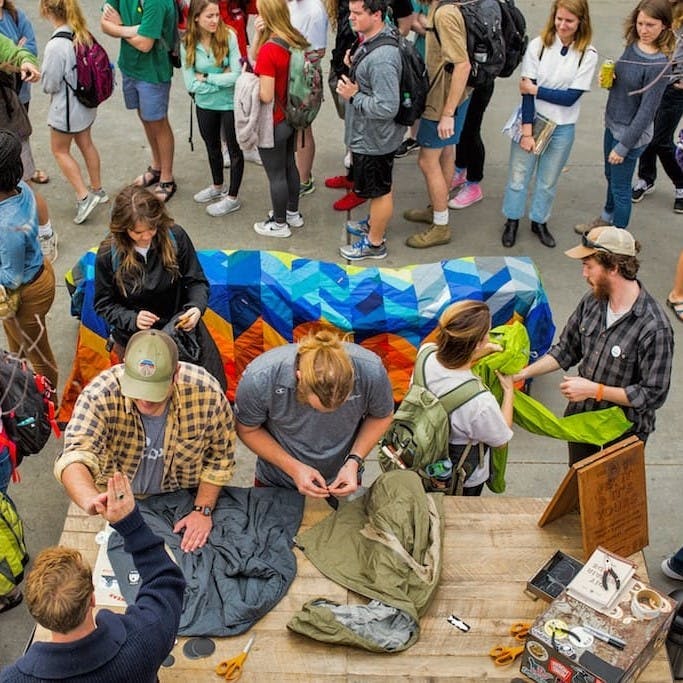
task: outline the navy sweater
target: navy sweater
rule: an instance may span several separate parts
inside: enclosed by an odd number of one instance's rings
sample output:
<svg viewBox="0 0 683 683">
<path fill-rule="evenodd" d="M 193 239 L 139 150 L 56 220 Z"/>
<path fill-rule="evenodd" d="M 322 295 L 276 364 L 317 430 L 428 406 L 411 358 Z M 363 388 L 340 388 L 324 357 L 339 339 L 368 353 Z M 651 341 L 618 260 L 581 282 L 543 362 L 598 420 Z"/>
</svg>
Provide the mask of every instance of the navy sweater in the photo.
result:
<svg viewBox="0 0 683 683">
<path fill-rule="evenodd" d="M 123 616 L 104 609 L 96 615 L 96 629 L 85 638 L 69 643 L 35 642 L 25 655 L 0 673 L 0 681 L 10 683 L 62 680 L 93 683 L 121 683 L 125 681 L 140 683 L 157 681 L 157 672 L 162 662 L 173 647 L 181 613 L 185 582 L 180 570 L 166 553 L 162 540 L 149 529 L 136 506 L 133 512 L 113 526 L 124 537 L 125 549 L 131 553 L 141 578 L 141 585 L 135 604 L 129 607 Z"/>
</svg>

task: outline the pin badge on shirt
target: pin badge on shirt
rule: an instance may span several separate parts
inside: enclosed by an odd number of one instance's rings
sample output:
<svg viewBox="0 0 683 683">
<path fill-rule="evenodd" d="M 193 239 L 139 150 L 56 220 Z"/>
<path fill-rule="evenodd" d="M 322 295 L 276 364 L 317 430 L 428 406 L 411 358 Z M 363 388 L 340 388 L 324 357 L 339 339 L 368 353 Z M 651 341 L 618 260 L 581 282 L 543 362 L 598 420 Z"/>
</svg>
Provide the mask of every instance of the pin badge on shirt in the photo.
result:
<svg viewBox="0 0 683 683">
<path fill-rule="evenodd" d="M 611 349 L 611 353 L 612 357 L 617 358 L 619 358 L 621 354 L 621 349 L 619 345 L 614 345 Z"/>
</svg>

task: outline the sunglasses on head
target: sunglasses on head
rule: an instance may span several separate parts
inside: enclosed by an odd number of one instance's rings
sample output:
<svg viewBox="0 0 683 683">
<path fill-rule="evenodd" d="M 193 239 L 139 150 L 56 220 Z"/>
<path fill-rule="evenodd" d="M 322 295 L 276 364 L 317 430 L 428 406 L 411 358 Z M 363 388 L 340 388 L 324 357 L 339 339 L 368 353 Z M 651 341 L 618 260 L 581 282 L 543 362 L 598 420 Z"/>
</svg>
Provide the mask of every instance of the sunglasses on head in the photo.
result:
<svg viewBox="0 0 683 683">
<path fill-rule="evenodd" d="M 607 252 L 607 253 L 614 254 L 614 252 L 610 249 L 589 239 L 586 233 L 581 236 L 582 245 L 586 247 Z"/>
</svg>

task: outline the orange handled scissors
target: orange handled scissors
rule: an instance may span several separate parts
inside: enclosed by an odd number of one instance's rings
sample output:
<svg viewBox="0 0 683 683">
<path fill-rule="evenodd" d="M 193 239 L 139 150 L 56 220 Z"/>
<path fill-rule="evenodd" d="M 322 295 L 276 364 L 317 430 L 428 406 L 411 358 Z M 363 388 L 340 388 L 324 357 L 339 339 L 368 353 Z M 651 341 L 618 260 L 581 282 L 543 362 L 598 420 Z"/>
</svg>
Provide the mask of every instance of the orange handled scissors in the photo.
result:
<svg viewBox="0 0 683 683">
<path fill-rule="evenodd" d="M 515 622 L 510 628 L 510 635 L 514 637 L 516 641 L 523 642 L 527 639 L 529 631 L 531 624 L 527 622 L 523 622 Z"/>
<path fill-rule="evenodd" d="M 497 666 L 503 666 L 511 664 L 524 650 L 526 646 L 511 647 L 497 646 L 490 650 L 489 655 L 493 658 L 494 662 Z"/>
<path fill-rule="evenodd" d="M 254 642 L 256 636 L 252 636 L 243 650 L 236 656 L 230 659 L 222 661 L 217 665 L 215 670 L 217 675 L 224 677 L 227 681 L 233 681 L 239 679 L 242 673 L 243 665 Z"/>
</svg>

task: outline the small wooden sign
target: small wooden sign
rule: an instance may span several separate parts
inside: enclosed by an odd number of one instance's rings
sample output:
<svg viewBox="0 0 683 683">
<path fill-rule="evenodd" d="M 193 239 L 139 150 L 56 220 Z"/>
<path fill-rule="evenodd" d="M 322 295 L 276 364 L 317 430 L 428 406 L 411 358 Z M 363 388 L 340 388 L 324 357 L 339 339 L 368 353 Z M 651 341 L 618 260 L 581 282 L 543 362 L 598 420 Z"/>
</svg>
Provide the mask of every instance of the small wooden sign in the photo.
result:
<svg viewBox="0 0 683 683">
<path fill-rule="evenodd" d="M 643 442 L 632 436 L 571 466 L 537 524 L 541 527 L 578 507 L 580 513 L 584 558 L 588 558 L 599 544 L 615 554 L 627 557 L 649 544 L 648 530 L 647 501 Z"/>
</svg>

